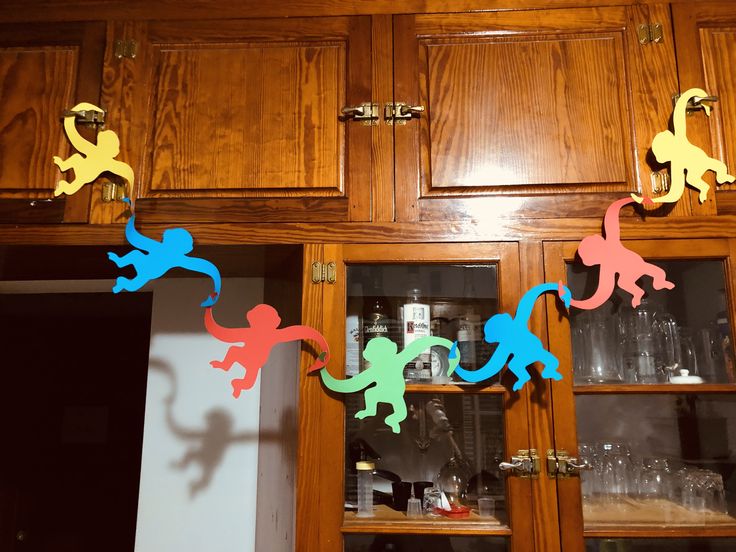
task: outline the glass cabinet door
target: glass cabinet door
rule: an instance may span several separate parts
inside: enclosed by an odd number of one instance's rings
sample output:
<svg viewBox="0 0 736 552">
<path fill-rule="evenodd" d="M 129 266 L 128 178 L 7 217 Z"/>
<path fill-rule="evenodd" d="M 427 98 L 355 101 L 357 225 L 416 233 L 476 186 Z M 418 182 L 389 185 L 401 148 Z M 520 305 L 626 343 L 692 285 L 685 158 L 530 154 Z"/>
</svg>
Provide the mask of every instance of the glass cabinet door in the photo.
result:
<svg viewBox="0 0 736 552">
<path fill-rule="evenodd" d="M 353 552 L 394 550 L 439 551 L 532 551 L 530 478 L 506 474 L 498 466 L 529 447 L 526 393 L 510 392 L 512 382 L 503 376 L 478 384 L 465 384 L 448 371 L 452 347 L 437 344 L 396 368 L 406 389 L 403 404 L 376 403 L 370 392 L 343 394 L 322 390 L 326 398 L 320 408 L 322 463 L 315 486 L 320 510 L 320 550 Z M 331 348 L 330 372 L 335 379 L 358 378 L 384 360 L 366 352 L 383 337 L 395 343 L 399 352 L 422 336 L 442 337 L 458 348 L 463 368 L 478 369 L 491 355 L 494 347 L 483 340 L 483 324 L 491 315 L 514 308 L 520 295 L 518 250 L 515 244 L 385 245 L 325 246 L 324 260 L 336 262 L 336 283 L 323 286 L 323 329 Z M 369 492 L 374 505 L 367 515 L 358 512 L 358 494 Z M 440 512 L 443 499 L 452 507 L 450 517 Z M 370 472 L 368 488 L 360 471 Z"/>
<path fill-rule="evenodd" d="M 597 309 L 588 311 L 571 308 L 569 317 L 560 317 L 548 301 L 548 327 L 552 353 L 560 359 L 564 379 L 553 386 L 555 441 L 558 459 L 563 449 L 574 459 L 573 477 L 558 477 L 562 550 L 594 552 L 654 550 L 722 551 L 736 549 L 736 367 L 734 363 L 732 273 L 733 242 L 723 239 L 707 240 L 627 241 L 626 246 L 663 270 L 675 288 L 654 290 L 652 279 L 645 275 L 637 281 L 645 292 L 640 304 L 632 308 L 632 295 L 617 288 L 610 299 Z M 589 298 L 598 286 L 598 273 L 575 261 L 576 243 L 545 243 L 546 279 L 566 281 L 575 299 Z"/>
</svg>

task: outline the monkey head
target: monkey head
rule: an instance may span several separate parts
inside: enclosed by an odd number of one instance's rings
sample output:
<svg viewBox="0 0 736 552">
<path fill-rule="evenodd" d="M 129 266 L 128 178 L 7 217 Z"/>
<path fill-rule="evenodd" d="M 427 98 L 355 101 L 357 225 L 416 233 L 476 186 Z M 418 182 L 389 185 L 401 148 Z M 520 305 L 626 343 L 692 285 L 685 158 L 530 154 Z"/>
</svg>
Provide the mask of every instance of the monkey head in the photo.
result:
<svg viewBox="0 0 736 552">
<path fill-rule="evenodd" d="M 577 251 L 583 263 L 587 266 L 601 265 L 604 260 L 604 258 L 607 254 L 608 245 L 603 237 L 599 235 L 592 235 L 584 238 L 580 243 Z"/>
<path fill-rule="evenodd" d="M 652 141 L 651 149 L 655 156 L 656 160 L 660 163 L 664 163 L 672 160 L 677 141 L 675 136 L 670 130 L 659 132 Z"/>
<path fill-rule="evenodd" d="M 363 353 L 364 358 L 373 364 L 377 363 L 386 358 L 397 354 L 398 349 L 396 344 L 388 338 L 382 337 L 376 337 L 369 341 Z"/>
<path fill-rule="evenodd" d="M 503 340 L 511 333 L 513 318 L 507 313 L 501 313 L 493 316 L 484 324 L 484 340 L 489 343 L 499 342 Z"/>
<path fill-rule="evenodd" d="M 112 130 L 106 130 L 99 133 L 97 137 L 97 146 L 107 154 L 115 158 L 120 152 L 120 144 L 118 136 Z"/>
<path fill-rule="evenodd" d="M 281 319 L 276 310 L 272 306 L 264 304 L 260 304 L 248 311 L 246 317 L 251 327 L 255 327 L 266 330 L 275 330 L 281 322 Z"/>
<path fill-rule="evenodd" d="M 191 252 L 193 248 L 193 239 L 190 233 L 186 229 L 180 228 L 174 228 L 165 230 L 162 237 L 162 243 L 175 252 L 181 254 L 185 254 Z"/>
</svg>

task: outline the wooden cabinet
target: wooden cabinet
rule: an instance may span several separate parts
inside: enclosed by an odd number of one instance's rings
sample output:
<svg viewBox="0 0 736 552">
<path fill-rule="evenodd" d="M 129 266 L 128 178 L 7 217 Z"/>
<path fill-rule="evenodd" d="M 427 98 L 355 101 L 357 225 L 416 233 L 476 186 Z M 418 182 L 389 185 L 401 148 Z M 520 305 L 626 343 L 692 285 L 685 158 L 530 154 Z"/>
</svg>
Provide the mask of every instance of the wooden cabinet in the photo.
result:
<svg viewBox="0 0 736 552">
<path fill-rule="evenodd" d="M 558 478 L 559 514 L 563 551 L 603 550 L 602 540 L 614 540 L 620 550 L 639 550 L 645 539 L 649 550 L 672 550 L 673 537 L 681 541 L 682 549 L 730 549 L 736 536 L 733 477 L 734 461 L 728 427 L 734 423 L 736 389 L 733 349 L 733 262 L 736 245 L 733 240 L 715 239 L 703 240 L 628 241 L 625 245 L 665 270 L 675 289 L 657 292 L 645 276 L 639 282 L 648 294 L 636 311 L 630 308 L 631 295 L 619 292 L 596 311 L 572 311 L 569 318 L 560 319 L 551 301 L 547 303 L 550 349 L 560 360 L 565 379 L 552 385 L 555 449 L 568 451 L 585 469 L 577 477 Z M 574 264 L 577 243 L 559 242 L 544 245 L 545 270 L 549 281 L 566 280 L 576 298 L 590 295 L 598 277 Z M 698 374 L 700 379 L 676 379 L 681 368 Z"/>
<path fill-rule="evenodd" d="M 272 222 L 277 221 L 365 221 L 370 217 L 371 151 L 371 127 L 339 119 L 342 108 L 371 101 L 370 17 L 328 17 L 308 19 L 276 19 L 213 21 L 157 21 L 114 24 L 108 40 L 103 97 L 111 116 L 110 127 L 121 129 L 122 157 L 133 166 L 137 179 L 137 210 L 146 221 Z M 116 57 L 115 41 L 135 41 L 135 58 Z"/>
<path fill-rule="evenodd" d="M 61 176 L 51 159 L 55 155 L 68 157 L 70 148 L 61 124 L 61 114 L 81 100 L 95 102 L 99 99 L 105 27 L 103 23 L 50 23 L 25 25 L 0 24 L 0 86 L 3 92 L 0 107 L 0 222 L 87 222 L 89 191 L 67 198 L 53 198 L 53 190 Z M 94 139 L 94 130 L 88 129 L 86 138 Z"/>
<path fill-rule="evenodd" d="M 701 111 L 688 118 L 688 139 L 716 158 L 726 163 L 732 175 L 736 169 L 736 79 L 732 70 L 736 53 L 736 6 L 728 2 L 712 3 L 695 3 L 673 4 L 672 10 L 677 49 L 679 78 L 681 90 L 698 87 L 719 98 L 709 118 Z M 693 196 L 693 210 L 701 214 L 733 214 L 736 210 L 736 187 L 732 184 L 717 185 L 716 201 L 709 201 L 700 206 Z M 715 188 L 715 183 L 711 177 L 709 181 Z"/>
<path fill-rule="evenodd" d="M 653 134 L 667 125 L 671 96 L 676 89 L 674 54 L 666 6 L 566 9 L 396 16 L 394 27 L 395 100 L 425 107 L 417 120 L 395 127 L 397 220 L 455 219 L 521 215 L 538 217 L 599 216 L 612 198 L 640 190 L 651 196 L 647 151 Z M 661 20 L 667 40 L 640 45 L 638 26 Z"/>
</svg>

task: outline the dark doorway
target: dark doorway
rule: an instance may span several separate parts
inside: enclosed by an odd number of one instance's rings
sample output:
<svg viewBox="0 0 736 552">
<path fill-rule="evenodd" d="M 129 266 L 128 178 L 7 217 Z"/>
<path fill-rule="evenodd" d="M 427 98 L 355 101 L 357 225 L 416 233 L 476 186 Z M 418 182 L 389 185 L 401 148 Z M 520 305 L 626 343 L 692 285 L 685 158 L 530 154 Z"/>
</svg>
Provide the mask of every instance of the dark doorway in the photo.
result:
<svg viewBox="0 0 736 552">
<path fill-rule="evenodd" d="M 0 552 L 133 552 L 134 546 L 150 331 L 151 295 L 143 293 L 130 294 L 92 293 L 58 294 L 0 294 L 0 521 Z"/>
</svg>

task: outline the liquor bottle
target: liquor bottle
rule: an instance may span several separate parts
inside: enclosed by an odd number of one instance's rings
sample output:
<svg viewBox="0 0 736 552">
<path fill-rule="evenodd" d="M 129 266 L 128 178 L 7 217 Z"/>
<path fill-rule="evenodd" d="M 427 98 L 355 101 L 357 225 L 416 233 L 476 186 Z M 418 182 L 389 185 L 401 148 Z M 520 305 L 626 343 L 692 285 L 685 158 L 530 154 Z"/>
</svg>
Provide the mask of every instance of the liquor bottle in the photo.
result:
<svg viewBox="0 0 736 552">
<path fill-rule="evenodd" d="M 414 341 L 430 335 L 430 306 L 421 300 L 421 289 L 414 287 L 409 290 L 399 313 L 402 327 L 403 347 L 405 348 Z M 423 352 L 415 359 L 409 362 L 405 368 L 405 379 L 409 381 L 431 381 L 431 363 L 429 350 Z"/>
<path fill-rule="evenodd" d="M 361 333 L 362 337 L 361 351 L 364 350 L 370 340 L 379 337 L 389 337 L 390 323 L 388 300 L 383 296 L 378 294 L 378 291 L 374 284 L 373 290 L 373 294 L 365 298 L 362 322 L 362 329 Z M 361 357 L 361 371 L 367 369 L 371 364 L 366 360 Z"/>
<path fill-rule="evenodd" d="M 477 368 L 476 363 L 476 344 L 479 338 L 480 315 L 468 310 L 458 321 L 458 326 L 456 338 L 460 355 L 460 366 L 468 370 L 474 370 Z"/>
<path fill-rule="evenodd" d="M 361 362 L 361 320 L 363 304 L 362 291 L 362 287 L 360 283 L 355 282 L 351 284 L 346 303 L 347 303 L 345 357 L 345 370 L 346 376 L 355 376 L 360 372 Z"/>
</svg>

